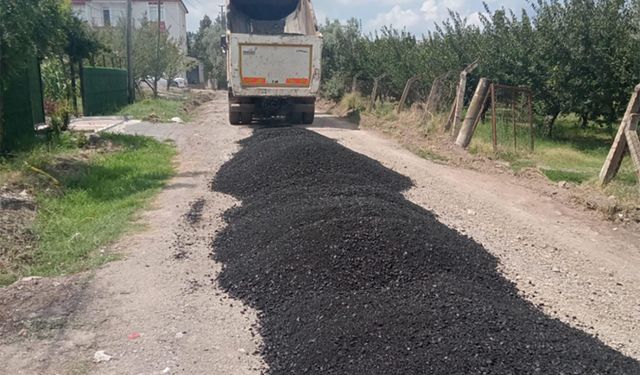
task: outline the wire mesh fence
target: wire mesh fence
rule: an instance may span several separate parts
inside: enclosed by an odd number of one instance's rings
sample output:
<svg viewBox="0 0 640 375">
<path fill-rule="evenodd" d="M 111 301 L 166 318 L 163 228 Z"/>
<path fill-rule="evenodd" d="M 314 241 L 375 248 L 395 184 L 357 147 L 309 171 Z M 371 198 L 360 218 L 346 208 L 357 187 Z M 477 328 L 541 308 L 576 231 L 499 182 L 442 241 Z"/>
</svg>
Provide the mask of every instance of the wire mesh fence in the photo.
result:
<svg viewBox="0 0 640 375">
<path fill-rule="evenodd" d="M 493 83 L 491 87 L 481 115 L 481 120 L 477 126 L 474 137 L 475 143 L 490 144 L 494 152 L 501 153 L 528 153 L 533 151 L 535 146 L 535 131 L 533 121 L 533 101 L 531 92 L 528 88 L 502 85 Z"/>
<path fill-rule="evenodd" d="M 356 78 L 350 86 L 350 91 L 363 97 L 367 103 L 366 109 L 379 114 L 384 114 L 392 112 L 400 113 L 410 111 L 414 117 L 419 118 L 425 126 L 434 127 L 440 126 L 444 122 L 456 95 L 457 79 L 457 72 L 452 71 L 430 80 L 420 76 L 411 77 L 405 84 L 404 89 L 400 91 L 397 84 L 393 85 L 389 78 L 385 75 L 377 77 L 378 84 L 376 86 L 376 79 L 366 78 Z"/>
</svg>

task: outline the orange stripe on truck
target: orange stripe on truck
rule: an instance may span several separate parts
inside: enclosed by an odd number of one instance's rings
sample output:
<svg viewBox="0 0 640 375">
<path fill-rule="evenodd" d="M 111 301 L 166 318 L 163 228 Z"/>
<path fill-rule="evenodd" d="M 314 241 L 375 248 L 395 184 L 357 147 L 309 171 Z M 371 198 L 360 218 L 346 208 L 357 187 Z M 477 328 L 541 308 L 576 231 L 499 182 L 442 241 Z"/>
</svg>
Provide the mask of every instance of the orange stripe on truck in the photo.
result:
<svg viewBox="0 0 640 375">
<path fill-rule="evenodd" d="M 295 86 L 308 86 L 309 84 L 309 79 L 307 78 L 288 78 L 286 81 L 287 86 L 288 85 Z"/>
<path fill-rule="evenodd" d="M 244 83 L 242 84 L 253 85 L 262 85 L 266 84 L 266 78 L 262 77 L 243 77 L 242 82 Z"/>
</svg>

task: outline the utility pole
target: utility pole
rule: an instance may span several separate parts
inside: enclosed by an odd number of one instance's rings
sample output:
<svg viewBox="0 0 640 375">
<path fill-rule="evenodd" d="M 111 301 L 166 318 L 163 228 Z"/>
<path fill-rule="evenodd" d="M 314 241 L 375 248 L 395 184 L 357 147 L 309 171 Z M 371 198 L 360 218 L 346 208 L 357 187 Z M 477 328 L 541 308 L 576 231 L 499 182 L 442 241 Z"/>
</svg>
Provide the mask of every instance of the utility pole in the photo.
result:
<svg viewBox="0 0 640 375">
<path fill-rule="evenodd" d="M 128 82 L 129 104 L 133 103 L 135 100 L 135 87 L 133 73 L 132 48 L 133 40 L 133 30 L 132 7 L 132 0 L 127 0 L 126 41 L 127 63 Z"/>
<path fill-rule="evenodd" d="M 161 34 L 161 0 L 157 0 L 157 19 L 158 29 L 157 34 L 156 69 L 156 76 L 154 80 L 155 95 L 157 96 L 158 90 L 158 80 L 159 82 L 161 72 L 160 71 L 160 56 Z"/>
<path fill-rule="evenodd" d="M 222 24 L 222 26 L 226 28 L 226 20 L 225 9 L 225 5 L 220 5 L 220 20 Z"/>
</svg>

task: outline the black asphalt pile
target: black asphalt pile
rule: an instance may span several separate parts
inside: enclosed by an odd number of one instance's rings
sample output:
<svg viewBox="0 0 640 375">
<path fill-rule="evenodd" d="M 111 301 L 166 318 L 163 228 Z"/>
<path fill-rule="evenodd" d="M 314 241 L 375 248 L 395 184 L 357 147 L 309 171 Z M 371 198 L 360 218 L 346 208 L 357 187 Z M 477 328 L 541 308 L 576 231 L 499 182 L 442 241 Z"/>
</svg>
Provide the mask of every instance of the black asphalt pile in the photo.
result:
<svg viewBox="0 0 640 375">
<path fill-rule="evenodd" d="M 548 317 L 518 295 L 516 287 L 497 272 L 497 260 L 477 243 L 438 222 L 434 215 L 405 200 L 401 193 L 411 186 L 411 181 L 373 161 L 313 132 L 297 128 L 258 130 L 242 143 L 242 149 L 219 172 L 212 185 L 214 189 L 240 198 L 244 204 L 224 214 L 229 226 L 215 239 L 213 255 L 224 266 L 218 282 L 230 294 L 260 311 L 260 333 L 264 342 L 262 354 L 272 374 L 640 374 L 640 364 L 608 347 L 595 338 Z"/>
</svg>

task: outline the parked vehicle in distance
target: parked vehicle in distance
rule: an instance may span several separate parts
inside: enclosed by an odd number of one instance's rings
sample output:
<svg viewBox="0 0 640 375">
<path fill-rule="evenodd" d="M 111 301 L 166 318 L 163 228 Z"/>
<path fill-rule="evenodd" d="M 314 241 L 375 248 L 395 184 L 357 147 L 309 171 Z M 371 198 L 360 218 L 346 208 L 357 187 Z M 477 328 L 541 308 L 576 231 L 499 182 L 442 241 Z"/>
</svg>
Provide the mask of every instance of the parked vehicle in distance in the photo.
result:
<svg viewBox="0 0 640 375">
<path fill-rule="evenodd" d="M 222 40 L 223 47 L 226 51 L 229 100 L 229 116 L 231 124 L 250 124 L 255 117 L 264 117 L 286 116 L 287 120 L 293 123 L 312 124 L 314 119 L 316 96 L 320 87 L 321 71 L 322 37 L 319 31 L 314 11 L 310 0 L 226 0 L 227 12 L 227 31 Z"/>
<path fill-rule="evenodd" d="M 171 85 L 173 87 L 182 88 L 186 88 L 188 84 L 187 85 L 187 80 L 184 78 L 180 78 L 180 77 L 172 80 Z"/>
</svg>

